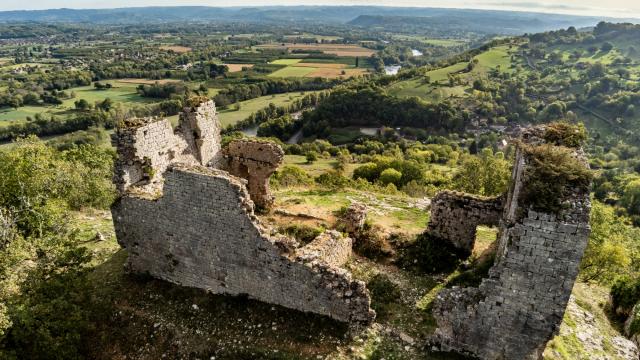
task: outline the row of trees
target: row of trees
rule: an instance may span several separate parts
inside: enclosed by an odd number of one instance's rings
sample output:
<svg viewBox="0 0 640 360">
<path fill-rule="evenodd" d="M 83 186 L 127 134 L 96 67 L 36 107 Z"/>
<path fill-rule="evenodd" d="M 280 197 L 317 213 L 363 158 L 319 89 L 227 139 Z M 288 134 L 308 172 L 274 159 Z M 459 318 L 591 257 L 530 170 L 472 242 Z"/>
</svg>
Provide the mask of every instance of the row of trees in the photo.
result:
<svg viewBox="0 0 640 360">
<path fill-rule="evenodd" d="M 266 80 L 251 84 L 242 84 L 234 86 L 230 88 L 220 90 L 220 92 L 214 96 L 214 101 L 218 107 L 223 108 L 229 105 L 237 102 L 251 99 L 267 95 L 278 94 L 299 91 L 323 90 L 328 89 L 338 84 L 341 80 L 337 79 L 313 78 L 315 79 L 290 79 Z"/>
<path fill-rule="evenodd" d="M 303 130 L 306 136 L 315 135 L 319 137 L 328 137 L 331 127 L 364 126 L 388 126 L 392 127 L 407 126 L 446 132 L 463 130 L 466 120 L 463 112 L 449 102 L 428 103 L 416 98 L 404 99 L 389 95 L 381 88 L 373 87 L 365 87 L 363 88 L 341 88 L 334 91 L 313 111 L 304 114 L 303 124 Z"/>
</svg>

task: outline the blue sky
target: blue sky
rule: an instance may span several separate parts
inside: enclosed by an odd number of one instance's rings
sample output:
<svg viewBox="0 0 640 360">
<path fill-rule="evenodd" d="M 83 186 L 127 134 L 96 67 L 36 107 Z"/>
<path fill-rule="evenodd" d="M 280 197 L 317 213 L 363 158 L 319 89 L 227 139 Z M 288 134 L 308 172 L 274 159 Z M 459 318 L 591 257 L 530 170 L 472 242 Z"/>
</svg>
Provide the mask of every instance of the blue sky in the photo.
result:
<svg viewBox="0 0 640 360">
<path fill-rule="evenodd" d="M 251 0 L 220 1 L 216 0 L 33 0 L 26 2 L 3 0 L 0 3 L 0 10 L 44 9 L 57 8 L 108 8 L 142 6 L 168 6 L 191 5 L 220 6 L 248 6 L 271 5 L 371 5 L 404 6 L 492 9 L 530 11 L 584 15 L 623 17 L 633 17 L 640 18 L 640 0 L 572 0 L 555 1 L 551 0 L 541 2 L 522 0 L 507 0 L 503 1 L 491 0 L 481 0 L 477 1 L 465 0 L 324 0 L 265 0 L 261 1 Z"/>
</svg>

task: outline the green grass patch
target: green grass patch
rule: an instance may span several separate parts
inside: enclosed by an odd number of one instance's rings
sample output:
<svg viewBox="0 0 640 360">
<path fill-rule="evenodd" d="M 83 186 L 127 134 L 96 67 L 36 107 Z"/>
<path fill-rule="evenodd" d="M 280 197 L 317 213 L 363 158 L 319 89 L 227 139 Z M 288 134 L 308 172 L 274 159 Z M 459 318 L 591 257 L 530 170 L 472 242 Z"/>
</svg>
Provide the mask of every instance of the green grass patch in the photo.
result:
<svg viewBox="0 0 640 360">
<path fill-rule="evenodd" d="M 289 104 L 296 99 L 304 96 L 307 93 L 294 92 L 296 93 L 288 93 L 264 96 L 253 99 L 240 102 L 240 110 L 235 110 L 233 105 L 227 109 L 219 111 L 219 119 L 223 127 L 232 125 L 246 118 L 253 113 L 268 106 L 272 103 L 277 106 L 281 106 Z"/>
<path fill-rule="evenodd" d="M 302 59 L 278 59 L 270 62 L 270 64 L 281 65 L 289 65 L 296 64 L 302 61 Z"/>
<path fill-rule="evenodd" d="M 268 75 L 270 77 L 279 77 L 283 78 L 290 77 L 304 77 L 309 74 L 319 69 L 318 68 L 312 67 L 304 67 L 288 66 L 284 68 L 276 71 Z"/>
<path fill-rule="evenodd" d="M 483 74 L 492 69 L 497 69 L 499 68 L 501 72 L 513 72 L 513 69 L 511 69 L 511 57 L 508 50 L 508 46 L 500 46 L 491 49 L 478 55 L 474 58 L 478 60 L 478 65 L 474 68 L 474 72 L 477 73 Z"/>
</svg>

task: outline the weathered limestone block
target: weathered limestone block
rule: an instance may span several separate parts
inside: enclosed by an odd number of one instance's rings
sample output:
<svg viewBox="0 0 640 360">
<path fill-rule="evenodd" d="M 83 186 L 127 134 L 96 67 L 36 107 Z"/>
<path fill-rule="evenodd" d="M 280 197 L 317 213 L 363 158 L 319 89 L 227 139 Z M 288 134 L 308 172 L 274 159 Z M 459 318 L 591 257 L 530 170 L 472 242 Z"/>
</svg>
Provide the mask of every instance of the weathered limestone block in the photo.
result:
<svg viewBox="0 0 640 360">
<path fill-rule="evenodd" d="M 297 310 L 325 315 L 356 327 L 369 324 L 376 315 L 370 308 L 370 297 L 364 283 L 353 279 L 348 271 L 334 266 L 344 261 L 348 255 L 350 240 L 331 233 L 326 234 L 310 244 L 309 248 L 299 252 L 309 255 L 314 247 L 319 255 L 297 260 L 299 254 L 291 252 L 288 244 L 280 244 L 279 238 L 267 236 L 253 213 L 253 203 L 242 180 L 222 171 L 199 166 L 175 164 L 166 170 L 162 197 L 151 200 L 127 192 L 111 207 L 118 242 L 129 251 L 127 267 L 132 272 L 143 273 L 181 285 L 204 289 L 212 293 L 236 295 L 246 294 L 255 299 Z M 338 249 L 328 249 L 333 245 Z"/>
<path fill-rule="evenodd" d="M 431 206 L 431 215 L 427 230 L 430 234 L 443 240 L 451 242 L 454 246 L 470 255 L 474 247 L 477 225 L 497 226 L 503 211 L 503 201 L 502 197 L 483 197 L 452 191 L 441 191 L 432 199 Z"/>
<path fill-rule="evenodd" d="M 519 195 L 526 183 L 527 167 L 531 166 L 527 153 L 520 149 L 517 154 L 510 188 L 506 198 L 506 205 L 500 222 L 496 262 L 478 288 L 454 288 L 440 291 L 433 305 L 433 313 L 438 324 L 435 339 L 445 349 L 472 354 L 483 359 L 539 359 L 546 344 L 558 331 L 579 269 L 579 265 L 588 242 L 590 202 L 588 188 L 566 188 L 562 200 L 568 206 L 558 213 L 535 212 L 519 202 Z M 588 166 L 580 150 L 574 152 L 577 160 Z M 533 136 L 524 140 L 538 143 L 539 139 Z"/>
<path fill-rule="evenodd" d="M 343 236 L 339 232 L 332 230 L 328 230 L 314 239 L 312 242 L 296 251 L 297 259 L 304 262 L 321 261 L 331 266 L 338 267 L 343 265 L 348 261 L 352 254 L 352 240 Z"/>
<path fill-rule="evenodd" d="M 229 171 L 233 175 L 247 179 L 248 183 L 248 189 L 252 199 L 259 208 L 268 209 L 272 207 L 274 199 L 269 190 L 269 178 L 277 169 L 282 164 L 284 157 L 284 153 L 281 147 L 275 143 L 246 139 L 232 140 L 225 150 L 225 155 L 228 161 Z"/>
<path fill-rule="evenodd" d="M 363 228 L 367 217 L 368 209 L 364 204 L 358 203 L 352 203 L 346 210 L 342 217 L 341 217 L 340 221 L 344 226 L 346 232 L 350 234 L 354 234 Z"/>
</svg>

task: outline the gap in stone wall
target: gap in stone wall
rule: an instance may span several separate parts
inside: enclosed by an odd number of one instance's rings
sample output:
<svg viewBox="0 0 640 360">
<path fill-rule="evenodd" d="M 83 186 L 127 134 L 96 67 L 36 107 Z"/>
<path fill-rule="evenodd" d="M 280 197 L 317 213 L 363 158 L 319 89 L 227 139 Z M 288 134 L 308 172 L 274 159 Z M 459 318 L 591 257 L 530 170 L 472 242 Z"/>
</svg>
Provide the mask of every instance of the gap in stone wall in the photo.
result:
<svg viewBox="0 0 640 360">
<path fill-rule="evenodd" d="M 478 258 L 482 256 L 488 252 L 494 252 L 495 254 L 495 249 L 497 238 L 498 229 L 497 226 L 487 226 L 479 225 L 476 229 L 476 233 L 473 252 L 474 257 Z"/>
</svg>

